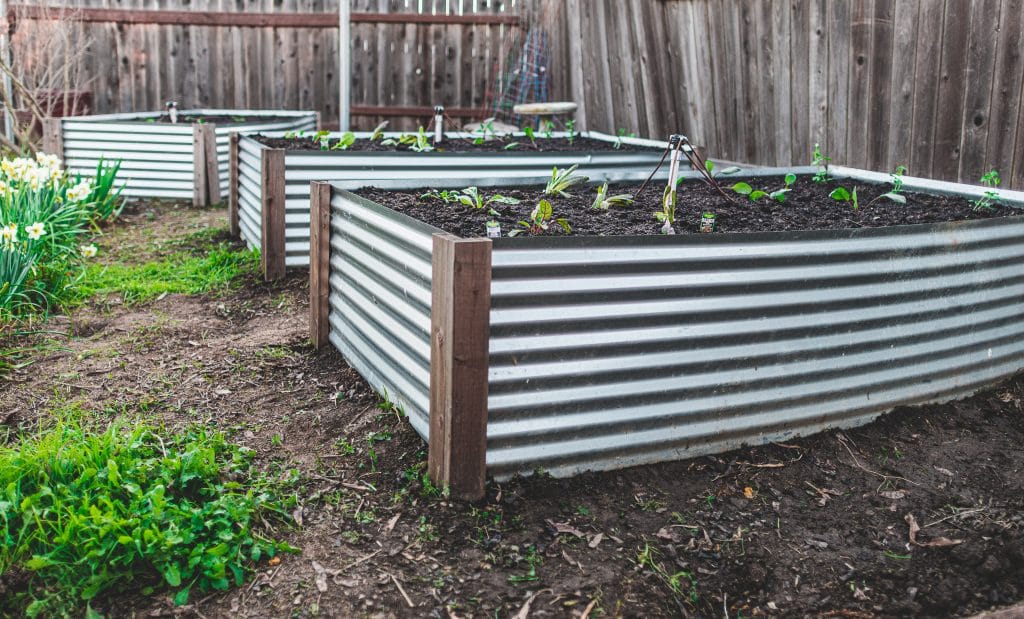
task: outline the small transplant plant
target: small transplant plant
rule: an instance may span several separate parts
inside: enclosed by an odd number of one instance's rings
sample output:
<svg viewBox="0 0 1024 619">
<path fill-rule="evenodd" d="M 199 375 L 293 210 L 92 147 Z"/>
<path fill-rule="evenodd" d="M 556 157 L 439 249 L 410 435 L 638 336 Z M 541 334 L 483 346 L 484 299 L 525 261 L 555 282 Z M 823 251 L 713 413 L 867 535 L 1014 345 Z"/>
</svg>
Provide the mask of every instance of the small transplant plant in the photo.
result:
<svg viewBox="0 0 1024 619">
<path fill-rule="evenodd" d="M 858 200 L 857 187 L 855 187 L 851 190 L 841 186 L 833 190 L 829 195 L 829 197 L 838 202 L 850 203 L 854 210 L 858 209 L 859 205 Z"/>
<path fill-rule="evenodd" d="M 752 202 L 767 197 L 781 203 L 785 202 L 786 196 L 791 190 L 796 180 L 795 174 L 789 173 L 784 178 L 785 187 L 770 192 L 765 190 L 754 189 L 749 183 L 743 182 L 738 182 L 729 187 L 731 190 L 740 195 L 747 196 Z"/>
<path fill-rule="evenodd" d="M 608 210 L 611 206 L 629 206 L 634 203 L 634 199 L 632 195 L 626 194 L 608 195 L 608 183 L 606 182 L 597 188 L 597 195 L 592 205 L 594 209 Z"/>
<path fill-rule="evenodd" d="M 828 167 L 831 157 L 826 156 L 821 152 L 819 144 L 815 143 L 813 151 L 811 164 L 820 168 L 813 176 L 812 180 L 817 183 L 824 183 L 831 179 L 828 172 Z"/>
<path fill-rule="evenodd" d="M 578 168 L 578 164 L 575 164 L 566 169 L 558 169 L 557 166 L 553 168 L 551 178 L 547 184 L 544 193 L 550 196 L 572 197 L 568 190 L 588 182 L 589 178 L 581 175 L 575 175 L 574 173 Z"/>
<path fill-rule="evenodd" d="M 867 206 L 870 206 L 878 200 L 885 199 L 901 204 L 906 204 L 906 197 L 902 195 L 903 179 L 903 175 L 906 171 L 906 166 L 898 165 L 894 172 L 890 174 L 890 179 L 891 187 L 889 191 L 880 195 L 869 202 Z"/>
<path fill-rule="evenodd" d="M 1000 201 L 999 193 L 994 189 L 999 186 L 1001 181 L 998 171 L 993 169 L 981 176 L 980 182 L 991 189 L 985 190 L 983 196 L 972 202 L 974 210 L 988 210 L 992 209 L 994 204 Z"/>
<path fill-rule="evenodd" d="M 530 215 L 529 221 L 519 221 L 518 224 L 521 228 L 509 232 L 509 236 L 513 237 L 526 232 L 535 235 L 548 231 L 552 222 L 553 214 L 553 208 L 549 201 L 542 199 L 533 210 Z M 553 220 L 567 233 L 571 233 L 571 228 L 568 220 L 562 218 L 558 218 Z"/>
</svg>

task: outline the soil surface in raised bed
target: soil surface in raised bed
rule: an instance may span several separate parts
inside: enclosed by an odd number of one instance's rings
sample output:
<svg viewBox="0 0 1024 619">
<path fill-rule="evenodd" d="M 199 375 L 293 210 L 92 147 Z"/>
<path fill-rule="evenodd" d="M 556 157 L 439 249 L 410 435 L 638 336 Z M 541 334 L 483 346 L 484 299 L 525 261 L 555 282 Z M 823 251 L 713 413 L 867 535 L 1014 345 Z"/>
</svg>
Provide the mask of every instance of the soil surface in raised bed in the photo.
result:
<svg viewBox="0 0 1024 619">
<path fill-rule="evenodd" d="M 448 138 L 432 152 L 440 153 L 497 152 L 515 153 L 556 152 L 579 152 L 612 151 L 624 152 L 657 151 L 657 148 L 645 148 L 623 143 L 616 149 L 613 142 L 580 137 L 570 142 L 567 138 L 550 138 L 538 137 L 532 142 L 526 137 L 505 138 L 486 140 L 478 144 L 473 141 L 469 133 L 466 139 Z M 330 147 L 337 143 L 336 139 L 328 140 L 328 149 L 322 148 L 320 142 L 313 139 L 313 133 L 292 138 L 274 138 L 258 135 L 252 137 L 266 146 L 293 151 L 331 151 Z M 399 144 L 385 145 L 378 141 L 359 139 L 344 152 L 412 152 L 408 146 Z M 509 144 L 518 144 L 510 148 Z M 426 155 L 431 153 L 414 153 Z"/>
<path fill-rule="evenodd" d="M 177 118 L 177 124 L 190 124 L 197 123 L 201 124 L 234 125 L 253 123 L 282 122 L 295 120 L 297 119 L 293 117 L 255 116 L 233 115 L 207 115 L 179 114 Z M 171 122 L 169 115 L 164 114 L 151 120 L 146 118 L 140 122 L 149 123 L 170 124 Z"/>
<path fill-rule="evenodd" d="M 245 585 L 222 592 L 195 593 L 186 607 L 175 607 L 166 588 L 144 596 L 141 590 L 158 579 L 142 565 L 130 590 L 93 598 L 90 606 L 107 617 L 581 617 L 929 617 L 958 617 L 1024 601 L 1024 374 L 959 401 L 900 409 L 867 426 L 675 462 L 561 479 L 541 475 L 488 485 L 486 498 L 474 505 L 447 500 L 422 485 L 426 447 L 410 425 L 387 407 L 332 347 L 316 352 L 308 343 L 308 274 L 301 270 L 268 285 L 254 272 L 234 289 L 199 295 L 172 294 L 135 304 L 111 294 L 33 328 L 0 330 L 0 348 L 14 366 L 0 375 L 0 444 L 15 446 L 19 435 L 51 422 L 49 410 L 77 402 L 84 422 L 100 424 L 139 417 L 172 430 L 197 423 L 227 431 L 231 440 L 256 450 L 256 466 L 295 494 L 294 525 L 259 532 L 291 543 L 302 551 L 259 562 Z M 227 238 L 226 233 L 193 235 L 227 226 L 225 210 L 145 202 L 127 207 L 124 218 L 97 237 L 101 263 L 141 265 L 185 249 L 200 255 Z M 28 581 L 25 572 L 0 575 L 0 617 L 24 615 L 6 606 Z M 911 539 L 909 518 L 923 528 Z"/>
<path fill-rule="evenodd" d="M 905 192 L 906 204 L 900 204 L 879 196 L 889 191 L 890 186 L 831 180 L 822 184 L 805 177 L 797 180 L 783 203 L 768 198 L 752 201 L 722 186 L 728 198 L 701 181 L 689 181 L 679 186 L 675 230 L 679 233 L 697 233 L 703 212 L 715 213 L 715 233 L 858 228 L 955 221 L 1024 214 L 1022 209 L 996 204 L 989 208 L 978 208 L 965 198 Z M 482 209 L 422 196 L 430 190 L 390 191 L 371 188 L 359 190 L 358 194 L 454 234 L 464 237 L 486 236 L 485 223 L 493 219 L 500 223 L 503 236 L 516 229 L 526 230 L 519 222 L 526 220 L 541 199 L 549 200 L 554 214 L 547 230 L 533 233 L 551 235 L 566 235 L 565 230 L 554 221 L 565 218 L 573 235 L 600 236 L 660 234 L 662 224 L 653 217 L 660 210 L 664 185 L 663 181 L 649 183 L 632 206 L 614 206 L 606 210 L 593 209 L 596 187 L 582 187 L 571 190 L 571 197 L 546 196 L 540 188 L 482 188 L 486 200 L 496 194 L 521 200 L 515 205 L 493 203 Z M 851 191 L 856 185 L 860 207 L 830 198 L 829 194 L 840 185 Z M 784 179 L 767 177 L 763 179 L 744 180 L 758 189 L 773 191 L 784 186 Z M 635 194 L 639 185 L 612 185 L 608 194 Z"/>
</svg>

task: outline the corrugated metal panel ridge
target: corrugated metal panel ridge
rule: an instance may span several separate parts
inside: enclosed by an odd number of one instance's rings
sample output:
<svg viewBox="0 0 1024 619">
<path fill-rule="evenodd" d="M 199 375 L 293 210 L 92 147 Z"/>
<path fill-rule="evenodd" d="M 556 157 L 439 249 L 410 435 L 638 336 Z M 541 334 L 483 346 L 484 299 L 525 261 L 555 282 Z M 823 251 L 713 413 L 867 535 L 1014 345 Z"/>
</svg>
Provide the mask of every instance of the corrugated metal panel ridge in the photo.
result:
<svg viewBox="0 0 1024 619">
<path fill-rule="evenodd" d="M 429 426 L 430 308 L 432 234 L 440 230 L 368 202 L 349 193 L 335 190 L 331 204 L 331 248 L 330 339 L 350 363 L 377 391 L 386 392 L 392 401 L 403 407 L 415 429 L 426 439 Z"/>
<path fill-rule="evenodd" d="M 119 178 L 126 183 L 123 196 L 186 199 L 192 198 L 194 166 L 191 124 L 174 125 L 144 122 L 162 112 L 142 113 L 76 117 L 62 120 L 65 167 L 73 173 L 89 174 L 94 171 L 101 157 L 108 161 L 120 160 L 122 164 Z M 230 132 L 240 132 L 312 129 L 315 125 L 315 114 L 311 112 L 212 110 L 182 110 L 182 114 L 193 113 L 223 115 L 278 116 L 285 119 L 276 121 L 258 120 L 242 125 L 216 127 L 216 135 L 221 194 L 226 197 L 228 189 L 228 141 Z M 250 212 L 243 218 L 243 234 L 251 237 L 253 216 Z"/>
<path fill-rule="evenodd" d="M 1024 216 L 990 220 L 888 228 L 796 233 L 714 235 L 655 240 L 652 247 L 637 249 L 634 239 L 556 239 L 540 244 L 506 238 L 494 244 L 488 454 L 489 469 L 500 477 L 541 467 L 560 475 L 679 458 L 835 427 L 859 424 L 896 405 L 953 397 L 1024 368 Z"/>
</svg>

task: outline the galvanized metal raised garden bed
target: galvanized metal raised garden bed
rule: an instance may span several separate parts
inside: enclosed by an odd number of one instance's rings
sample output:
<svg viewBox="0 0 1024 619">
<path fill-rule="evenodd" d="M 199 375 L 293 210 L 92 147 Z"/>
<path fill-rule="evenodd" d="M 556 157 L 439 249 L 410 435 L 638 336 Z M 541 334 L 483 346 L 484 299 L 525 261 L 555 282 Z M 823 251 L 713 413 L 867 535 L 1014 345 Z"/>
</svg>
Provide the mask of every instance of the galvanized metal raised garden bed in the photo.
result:
<svg viewBox="0 0 1024 619">
<path fill-rule="evenodd" d="M 316 344 L 332 343 L 369 382 L 403 408 L 417 431 L 430 443 L 430 473 L 462 497 L 481 495 L 486 471 L 500 478 L 541 468 L 558 475 L 683 458 L 864 423 L 896 406 L 957 398 L 1024 368 L 1024 216 L 935 224 L 820 231 L 625 237 L 458 238 L 350 193 L 340 185 L 315 184 L 312 199 L 311 329 Z M 906 177 L 905 190 L 980 196 L 982 188 Z M 884 183 L 888 175 L 832 166 L 832 177 Z M 1024 192 L 1001 191 L 1003 202 L 1024 206 Z"/>
<path fill-rule="evenodd" d="M 640 172 L 650 172 L 661 158 L 666 143 L 636 138 L 618 138 L 595 132 L 584 132 L 583 136 L 610 143 L 619 142 L 651 149 L 641 151 L 537 152 L 526 149 L 496 153 L 299 151 L 269 148 L 252 137 L 241 137 L 232 143 L 232 177 L 229 203 L 232 232 L 263 252 L 266 278 L 273 279 L 283 276 L 287 267 L 309 265 L 309 186 L 311 181 L 361 181 L 378 186 L 386 181 L 405 180 L 427 184 L 442 178 L 454 184 L 472 181 L 482 186 L 508 183 L 508 179 L 548 175 L 553 167 L 566 168 L 577 163 L 582 174 L 613 180 Z M 370 138 L 371 133 L 356 133 L 358 139 Z M 283 133 L 266 133 L 267 137 L 283 137 Z M 564 137 L 566 133 L 553 133 L 554 137 Z M 342 135 L 334 132 L 331 140 Z M 400 133 L 386 133 L 391 138 Z M 448 142 L 458 138 L 448 135 Z"/>
<path fill-rule="evenodd" d="M 124 196 L 137 197 L 191 199 L 196 206 L 219 202 L 228 190 L 229 154 L 230 133 L 247 132 L 317 129 L 320 115 L 316 112 L 195 109 L 178 111 L 179 115 L 245 117 L 246 121 L 222 125 L 207 123 L 153 123 L 163 112 L 113 114 L 46 119 L 44 123 L 44 151 L 61 157 L 70 172 L 86 174 L 94 172 L 101 158 L 107 161 L 121 160 L 119 179 L 125 180 Z"/>
</svg>

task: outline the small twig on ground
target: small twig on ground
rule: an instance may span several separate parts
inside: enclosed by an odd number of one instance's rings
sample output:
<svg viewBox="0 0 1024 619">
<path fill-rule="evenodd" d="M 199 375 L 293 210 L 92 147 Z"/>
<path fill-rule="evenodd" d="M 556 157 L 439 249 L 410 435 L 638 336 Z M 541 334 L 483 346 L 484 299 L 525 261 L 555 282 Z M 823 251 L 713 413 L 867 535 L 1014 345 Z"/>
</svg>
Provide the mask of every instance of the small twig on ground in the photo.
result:
<svg viewBox="0 0 1024 619">
<path fill-rule="evenodd" d="M 969 515 L 985 511 L 989 508 L 987 507 L 974 508 L 959 512 L 924 525 L 920 527 L 922 529 L 930 527 L 955 518 Z"/>
<path fill-rule="evenodd" d="M 887 475 L 870 469 L 861 464 L 852 450 L 847 443 L 847 439 L 842 434 L 838 434 L 837 439 L 852 457 L 854 461 L 855 467 L 860 469 L 868 473 L 879 477 L 886 481 L 893 480 L 900 480 L 916 486 L 921 484 L 900 476 Z"/>
<path fill-rule="evenodd" d="M 388 575 L 406 602 L 409 608 L 415 608 L 416 605 L 414 604 L 397 579 L 393 574 L 389 573 Z"/>
<path fill-rule="evenodd" d="M 340 569 L 338 573 L 346 571 L 366 561 L 383 552 L 383 549 L 381 549 L 359 559 Z"/>
</svg>

